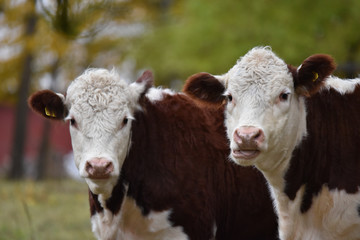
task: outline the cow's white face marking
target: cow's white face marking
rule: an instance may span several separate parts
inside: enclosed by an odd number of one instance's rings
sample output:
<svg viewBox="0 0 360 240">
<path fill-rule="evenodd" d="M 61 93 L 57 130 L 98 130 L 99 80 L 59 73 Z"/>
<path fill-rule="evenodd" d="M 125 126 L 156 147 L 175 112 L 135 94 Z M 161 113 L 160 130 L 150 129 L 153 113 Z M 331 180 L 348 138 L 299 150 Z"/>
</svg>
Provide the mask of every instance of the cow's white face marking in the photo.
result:
<svg viewBox="0 0 360 240">
<path fill-rule="evenodd" d="M 228 103 L 225 114 L 226 116 L 225 124 L 227 128 L 227 134 L 230 140 L 231 154 L 231 158 L 236 162 L 244 166 L 255 165 L 260 169 L 269 171 L 281 164 L 284 159 L 290 155 L 294 148 L 306 133 L 306 125 L 304 100 L 295 93 L 292 74 L 289 72 L 287 64 L 273 53 L 267 48 L 255 48 L 248 53 L 237 62 L 237 64 L 224 75 L 219 78 L 227 84 Z M 237 133 L 241 135 L 241 129 L 250 129 L 258 129 L 261 134 L 261 139 L 257 142 L 256 146 L 248 145 L 243 148 L 239 143 L 239 138 L 235 136 Z"/>
<path fill-rule="evenodd" d="M 70 113 L 67 118 L 70 122 L 70 131 L 74 154 L 75 162 L 81 176 L 85 178 L 91 191 L 96 194 L 102 194 L 105 199 L 110 195 L 113 187 L 116 183 L 124 160 L 130 147 L 131 125 L 139 96 L 145 87 L 140 83 L 133 83 L 129 85 L 123 80 L 120 79 L 118 75 L 114 70 L 110 71 L 103 69 L 90 69 L 72 82 L 67 91 L 65 103 Z M 99 179 L 89 178 L 89 174 L 86 169 L 87 162 L 92 159 L 105 159 L 111 162 L 113 170 L 109 178 L 103 179 Z"/>
</svg>

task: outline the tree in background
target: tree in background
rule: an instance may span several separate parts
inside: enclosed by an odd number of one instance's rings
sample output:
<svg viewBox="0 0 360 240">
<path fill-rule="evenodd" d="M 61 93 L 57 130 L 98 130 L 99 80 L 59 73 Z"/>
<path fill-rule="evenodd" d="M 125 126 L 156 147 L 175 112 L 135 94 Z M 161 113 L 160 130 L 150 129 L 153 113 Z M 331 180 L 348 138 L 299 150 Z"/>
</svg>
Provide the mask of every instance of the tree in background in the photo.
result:
<svg viewBox="0 0 360 240">
<path fill-rule="evenodd" d="M 234 65 L 237 59 L 253 47 L 268 45 L 287 62 L 298 64 L 309 55 L 317 53 L 326 53 L 332 55 L 340 66 L 345 62 L 360 63 L 360 34 L 358 30 L 360 1 L 354 0 L 321 0 L 317 1 L 307 0 L 268 0 L 240 1 L 226 0 L 218 1 L 196 0 L 185 0 L 172 5 L 168 20 L 152 27 L 145 36 L 137 41 L 138 46 L 134 54 L 140 67 L 152 67 L 156 75 L 156 83 L 162 85 L 168 85 L 169 80 L 178 79 L 182 81 L 192 74 L 201 71 L 205 71 L 217 74 L 227 72 L 230 67 Z M 356 69 L 359 74 L 360 69 Z"/>
<path fill-rule="evenodd" d="M 9 177 L 13 179 L 23 178 L 23 165 L 27 112 L 26 101 L 30 87 L 40 88 L 40 85 L 47 88 L 51 88 L 56 91 L 63 91 L 66 84 L 85 69 L 89 67 L 105 67 L 109 68 L 120 64 L 124 59 L 131 46 L 131 39 L 143 32 L 143 19 L 153 14 L 160 8 L 157 1 L 148 1 L 96 0 L 88 1 L 74 0 L 70 1 L 66 0 L 40 0 L 16 1 L 6 0 L 1 6 L 0 18 L 1 28 L 3 34 L 0 38 L 1 47 L 0 52 L 6 53 L 0 57 L 0 75 L 2 80 L 0 84 L 0 102 L 17 103 L 16 119 L 13 144 L 11 166 Z M 45 126 L 43 136 L 43 144 L 40 148 L 38 171 L 39 169 L 38 179 L 43 178 L 44 157 L 46 157 L 46 146 L 50 128 Z M 24 35 L 21 31 L 25 28 Z"/>
<path fill-rule="evenodd" d="M 31 77 L 32 73 L 32 67 L 34 56 L 31 46 L 33 35 L 34 37 L 38 17 L 35 11 L 36 0 L 32 0 L 34 1 L 29 2 L 27 7 L 28 11 L 24 14 L 24 18 L 20 20 L 24 21 L 24 28 L 25 26 L 23 37 L 24 35 L 25 42 L 23 46 L 23 55 L 21 58 L 21 65 L 19 89 L 19 97 L 16 108 L 14 135 L 12 152 L 11 159 L 12 157 L 11 167 L 9 175 L 9 178 L 13 179 L 17 179 L 22 177 L 24 172 L 23 167 L 23 155 L 25 143 L 26 122 L 27 108 L 27 98 L 30 86 Z"/>
<path fill-rule="evenodd" d="M 223 0 L 219 1 L 197 0 L 88 0 L 27 0 L 19 1 L 3 0 L 0 4 L 0 102 L 23 104 L 29 90 L 24 90 L 20 94 L 20 89 L 52 88 L 56 91 L 64 91 L 66 84 L 89 67 L 120 68 L 125 63 L 125 69 L 131 69 L 132 80 L 138 69 L 151 68 L 155 73 L 155 83 L 159 85 L 172 86 L 171 80 L 179 80 L 180 84 L 191 74 L 202 71 L 220 74 L 228 71 L 238 58 L 254 46 L 261 45 L 270 45 L 276 53 L 288 62 L 296 65 L 309 55 L 322 52 L 333 55 L 342 69 L 351 77 L 359 73 L 360 51 L 360 33 L 357 28 L 360 18 L 357 12 L 360 7 L 360 0 L 321 0 L 317 1 L 303 0 L 266 0 L 244 1 Z M 18 154 L 22 157 L 20 141 L 27 138 L 23 135 L 25 122 L 17 123 L 20 137 L 15 137 L 13 155 Z M 34 14 L 36 22 L 33 32 L 27 36 L 24 29 L 32 22 L 25 20 L 29 13 Z M 25 66 L 27 53 L 32 53 L 28 71 Z M 30 87 L 22 86 L 21 75 L 29 79 L 24 82 Z M 21 161 L 14 163 L 14 169 L 21 165 Z M 19 173 L 12 176 L 21 176 L 21 169 Z M 57 68 L 54 75 L 54 65 Z M 24 122 L 26 117 L 20 117 Z"/>
</svg>

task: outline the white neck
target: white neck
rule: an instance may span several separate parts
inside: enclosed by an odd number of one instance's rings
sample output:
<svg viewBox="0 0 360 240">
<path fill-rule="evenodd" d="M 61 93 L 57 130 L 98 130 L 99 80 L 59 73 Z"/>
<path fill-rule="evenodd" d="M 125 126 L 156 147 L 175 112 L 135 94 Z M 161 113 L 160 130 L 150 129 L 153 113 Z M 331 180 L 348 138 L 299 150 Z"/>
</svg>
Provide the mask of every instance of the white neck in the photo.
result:
<svg viewBox="0 0 360 240">
<path fill-rule="evenodd" d="M 284 177 L 289 165 L 291 154 L 287 154 L 287 156 L 280 160 L 269 170 L 263 170 L 258 166 L 257 166 L 267 180 L 273 201 L 274 207 L 279 219 L 279 231 L 280 239 L 291 239 L 290 235 L 293 234 L 289 229 L 296 229 L 296 222 L 293 221 L 293 214 L 299 211 L 300 202 L 302 198 L 298 196 L 303 195 L 303 187 L 298 191 L 296 197 L 294 201 L 290 200 L 288 196 L 284 193 L 285 185 L 285 181 Z"/>
</svg>

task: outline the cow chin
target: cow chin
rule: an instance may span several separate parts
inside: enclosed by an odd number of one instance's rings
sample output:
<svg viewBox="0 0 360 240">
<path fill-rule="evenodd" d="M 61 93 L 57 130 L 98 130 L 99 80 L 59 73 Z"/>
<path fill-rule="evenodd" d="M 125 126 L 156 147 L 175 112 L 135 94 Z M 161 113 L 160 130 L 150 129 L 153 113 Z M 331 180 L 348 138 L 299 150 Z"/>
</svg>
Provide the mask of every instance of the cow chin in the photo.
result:
<svg viewBox="0 0 360 240">
<path fill-rule="evenodd" d="M 118 176 L 112 176 L 106 179 L 99 179 L 85 178 L 85 180 L 91 192 L 97 195 L 103 195 L 105 199 L 106 199 L 111 196 L 111 194 L 115 185 L 116 185 L 118 178 Z"/>
<path fill-rule="evenodd" d="M 241 153 L 232 151 L 230 157 L 232 161 L 241 166 L 247 167 L 248 166 L 254 166 L 256 162 L 257 158 L 257 157 L 260 153 L 259 151 L 251 153 Z M 249 155 L 250 154 L 252 155 Z"/>
</svg>

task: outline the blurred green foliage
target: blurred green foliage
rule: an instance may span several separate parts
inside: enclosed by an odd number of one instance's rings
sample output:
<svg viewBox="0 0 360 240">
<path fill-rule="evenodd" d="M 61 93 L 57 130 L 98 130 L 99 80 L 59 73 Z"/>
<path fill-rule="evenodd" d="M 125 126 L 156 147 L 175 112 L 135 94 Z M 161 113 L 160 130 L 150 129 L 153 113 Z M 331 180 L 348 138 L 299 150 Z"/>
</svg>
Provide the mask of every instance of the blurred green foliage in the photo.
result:
<svg viewBox="0 0 360 240">
<path fill-rule="evenodd" d="M 358 11 L 360 7 L 360 0 L 346 0 L 342 1 L 334 0 L 265 0 L 243 1 L 224 0 L 220 1 L 196 0 L 185 0 L 173 6 L 165 21 L 154 25 L 147 35 L 138 40 L 135 56 L 140 66 L 151 67 L 155 71 L 157 84 L 166 84 L 169 79 L 177 78 L 183 80 L 188 76 L 199 71 L 205 71 L 217 74 L 222 74 L 235 64 L 236 60 L 254 46 L 263 45 L 271 46 L 276 53 L 288 63 L 298 65 L 307 57 L 316 53 L 326 53 L 332 55 L 339 64 L 349 61 L 355 61 L 360 63 L 360 33 L 357 28 L 360 22 L 360 15 Z"/>
<path fill-rule="evenodd" d="M 156 16 L 158 1 L 154 0 L 138 0 L 134 1 L 112 0 L 32 0 L 20 1 L 4 0 L 0 5 L 0 102 L 13 102 L 18 98 L 20 73 L 22 70 L 24 57 L 30 52 L 34 58 L 32 62 L 32 84 L 35 89 L 40 88 L 39 81 L 54 71 L 54 66 L 56 66 L 57 75 L 61 82 L 69 82 L 89 67 L 101 67 L 110 68 L 121 64 L 132 47 L 132 40 L 134 36 L 124 33 L 129 28 L 136 24 L 146 22 L 147 17 Z M 34 34 L 27 36 L 25 31 L 29 16 L 35 16 L 37 18 Z M 66 84 L 57 84 L 61 87 L 54 87 L 59 91 L 63 91 Z"/>
<path fill-rule="evenodd" d="M 30 1 L 18 1 L 4 0 L 0 5 L 0 25 L 11 29 L 10 33 L 0 37 L 0 46 L 6 46 L 12 49 L 13 56 L 9 58 L 0 57 L 0 101 L 16 100 L 21 58 L 26 48 L 30 48 L 35 55 L 33 67 L 33 89 L 39 89 L 39 80 L 52 71 L 53 63 L 57 61 L 60 71 L 59 78 L 63 81 L 71 81 L 87 67 L 119 67 L 125 61 L 130 60 L 135 62 L 135 72 L 150 68 L 154 71 L 157 85 L 169 86 L 172 80 L 185 80 L 189 75 L 202 71 L 218 74 L 226 72 L 236 61 L 241 56 L 254 46 L 269 45 L 285 61 L 297 66 L 309 55 L 317 53 L 325 53 L 333 55 L 339 65 L 348 62 L 360 63 L 360 33 L 357 28 L 360 21 L 360 1 L 356 0 L 261 0 L 245 1 L 223 0 L 219 1 L 199 0 L 134 0 L 130 1 L 114 0 L 91 0 L 87 1 L 75 0 L 36 0 L 37 6 L 35 10 L 31 6 Z M 23 29 L 29 11 L 35 11 L 39 17 L 34 38 L 24 38 Z"/>
</svg>

